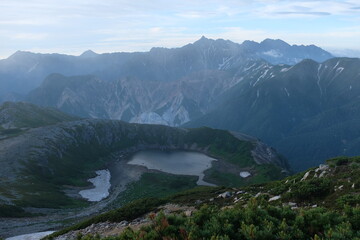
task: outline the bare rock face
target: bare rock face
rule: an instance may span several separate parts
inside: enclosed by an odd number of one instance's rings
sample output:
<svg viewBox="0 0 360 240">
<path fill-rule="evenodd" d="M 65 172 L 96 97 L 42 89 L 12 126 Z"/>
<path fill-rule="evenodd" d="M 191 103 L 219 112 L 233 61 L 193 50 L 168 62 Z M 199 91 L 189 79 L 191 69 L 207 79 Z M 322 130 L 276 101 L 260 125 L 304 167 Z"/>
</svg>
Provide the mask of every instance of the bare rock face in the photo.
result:
<svg viewBox="0 0 360 240">
<path fill-rule="evenodd" d="M 255 147 L 251 150 L 251 154 L 253 158 L 257 164 L 271 164 L 275 163 L 276 165 L 281 166 L 283 167 L 285 172 L 287 172 L 288 166 L 287 162 L 284 158 L 280 157 L 276 150 L 270 147 L 259 140 L 251 136 L 236 132 L 231 132 L 234 136 L 240 140 L 247 141 L 249 141 L 253 143 Z"/>
</svg>

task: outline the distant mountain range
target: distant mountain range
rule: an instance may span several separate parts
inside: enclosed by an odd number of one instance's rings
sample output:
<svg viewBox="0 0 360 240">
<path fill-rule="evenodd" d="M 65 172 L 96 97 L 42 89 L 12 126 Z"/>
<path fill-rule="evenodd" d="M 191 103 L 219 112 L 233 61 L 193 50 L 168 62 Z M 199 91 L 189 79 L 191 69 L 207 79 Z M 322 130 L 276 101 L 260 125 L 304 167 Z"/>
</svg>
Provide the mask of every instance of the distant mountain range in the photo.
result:
<svg viewBox="0 0 360 240">
<path fill-rule="evenodd" d="M 321 62 L 332 57 L 331 54 L 315 46 L 292 46 L 280 40 L 267 39 L 260 43 L 246 41 L 240 44 L 220 39 L 214 40 L 203 37 L 197 41 L 180 48 L 169 49 L 163 48 L 153 48 L 148 52 L 97 54 L 89 50 L 78 56 L 73 56 L 58 54 L 37 54 L 29 52 L 18 51 L 7 59 L 0 60 L 0 96 L 6 100 L 15 96 L 7 94 L 11 93 L 24 94 L 40 85 L 44 78 L 53 73 L 59 73 L 66 76 L 79 75 L 94 75 L 104 80 L 116 80 L 127 77 L 150 81 L 175 81 L 198 72 L 210 70 L 222 70 L 236 67 L 251 59 L 263 59 L 271 63 L 295 64 L 303 59 L 309 58 Z"/>
<path fill-rule="evenodd" d="M 95 62 L 103 58 L 110 62 L 104 65 L 108 68 L 103 72 L 106 76 L 99 72 L 88 75 L 66 77 L 66 74 L 53 74 L 47 77 L 41 86 L 30 93 L 25 99 L 36 104 L 55 107 L 69 113 L 85 117 L 120 119 L 126 121 L 144 123 L 156 123 L 174 126 L 178 126 L 203 115 L 210 110 L 218 97 L 244 79 L 250 78 L 259 73 L 258 69 L 266 66 L 271 62 L 276 63 L 283 62 L 289 64 L 295 63 L 305 58 L 310 58 L 320 61 L 333 57 L 328 52 L 314 46 L 291 46 L 280 40 L 273 40 L 267 39 L 260 43 L 245 41 L 242 45 L 220 39 L 213 40 L 203 37 L 194 43 L 175 49 L 153 48 L 149 53 L 119 54 L 113 54 L 117 60 L 112 61 L 108 59 L 112 54 L 98 55 L 89 50 L 76 59 Z M 99 65 L 90 69 L 98 69 Z"/>
<path fill-rule="evenodd" d="M 130 122 L 192 127 L 207 126 L 243 132 L 260 138 L 275 147 L 289 159 L 294 171 L 302 170 L 320 163 L 330 157 L 341 155 L 359 155 L 358 121 L 360 117 L 358 104 L 360 92 L 359 85 L 360 64 L 359 59 L 345 58 L 333 58 L 331 54 L 315 46 L 292 46 L 280 40 L 267 39 L 260 43 L 246 41 L 240 44 L 220 39 L 213 40 L 203 37 L 194 43 L 176 49 L 155 48 L 143 53 L 125 53 L 97 54 L 89 50 L 78 57 L 54 54 L 38 54 L 19 52 L 7 59 L 0 62 L 0 67 L 9 64 L 7 69 L 9 76 L 12 68 L 23 82 L 32 83 L 33 90 L 23 96 L 8 93 L 2 98 L 13 100 L 20 99 L 44 106 L 50 106 L 79 117 L 92 118 L 115 119 Z M 1 81 L 1 84 L 14 84 L 18 81 L 11 77 L 11 82 Z M 20 83 L 25 93 L 26 84 Z M 41 85 L 41 77 L 46 77 Z"/>
</svg>

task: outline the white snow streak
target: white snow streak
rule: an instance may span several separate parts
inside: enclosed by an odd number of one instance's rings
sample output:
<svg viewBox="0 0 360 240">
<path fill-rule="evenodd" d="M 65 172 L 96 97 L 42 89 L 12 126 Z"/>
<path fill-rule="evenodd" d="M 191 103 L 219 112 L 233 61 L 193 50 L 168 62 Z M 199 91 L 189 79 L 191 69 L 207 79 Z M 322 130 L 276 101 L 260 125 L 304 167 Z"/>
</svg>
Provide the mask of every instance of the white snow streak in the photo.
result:
<svg viewBox="0 0 360 240">
<path fill-rule="evenodd" d="M 284 88 L 285 91 L 288 97 L 290 96 L 289 92 L 288 92 L 287 88 Z"/>
<path fill-rule="evenodd" d="M 264 78 L 269 70 L 270 69 L 266 69 L 264 73 L 259 77 L 253 85 L 253 87 L 263 78 Z"/>
<path fill-rule="evenodd" d="M 322 66 L 322 64 L 320 64 L 317 71 L 317 79 L 318 77 L 317 84 L 318 85 L 320 92 L 320 94 L 323 95 L 322 89 L 320 85 L 320 79 L 321 81 L 320 74 L 320 70 Z"/>
</svg>

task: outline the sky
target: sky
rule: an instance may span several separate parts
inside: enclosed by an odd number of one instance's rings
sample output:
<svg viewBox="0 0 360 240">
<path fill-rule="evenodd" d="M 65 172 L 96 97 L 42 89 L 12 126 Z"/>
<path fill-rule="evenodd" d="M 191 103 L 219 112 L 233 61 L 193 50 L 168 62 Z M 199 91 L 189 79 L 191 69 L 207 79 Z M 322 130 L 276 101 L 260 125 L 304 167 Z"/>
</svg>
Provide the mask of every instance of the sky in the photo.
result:
<svg viewBox="0 0 360 240">
<path fill-rule="evenodd" d="M 267 38 L 281 39 L 291 44 L 314 44 L 328 50 L 341 54 L 360 56 L 360 0 L 319 0 L 315 1 L 285 0 L 0 0 L 0 58 L 6 58 L 18 50 L 45 53 L 60 53 L 78 55 L 89 49 L 98 53 L 111 52 L 120 52 L 147 51 L 154 47 L 179 47 L 195 41 L 202 36 L 215 39 L 222 38 L 241 43 L 245 40 L 253 40 L 259 42 Z"/>
</svg>

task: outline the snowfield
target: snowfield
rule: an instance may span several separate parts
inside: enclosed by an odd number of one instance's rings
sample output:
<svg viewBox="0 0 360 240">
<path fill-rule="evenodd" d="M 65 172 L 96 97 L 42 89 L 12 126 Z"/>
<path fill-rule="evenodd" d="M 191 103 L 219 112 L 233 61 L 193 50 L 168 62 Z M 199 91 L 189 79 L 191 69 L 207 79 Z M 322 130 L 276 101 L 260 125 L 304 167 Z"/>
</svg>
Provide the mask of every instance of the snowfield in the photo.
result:
<svg viewBox="0 0 360 240">
<path fill-rule="evenodd" d="M 53 233 L 55 231 L 47 231 L 43 232 L 33 233 L 21 235 L 8 238 L 5 239 L 8 240 L 39 240 Z"/>
<path fill-rule="evenodd" d="M 81 196 L 89 201 L 93 202 L 97 202 L 109 196 L 109 190 L 111 186 L 110 180 L 111 176 L 109 170 L 100 170 L 95 172 L 98 176 L 94 178 L 89 179 L 87 180 L 93 184 L 95 188 L 80 191 L 79 193 Z"/>
</svg>

